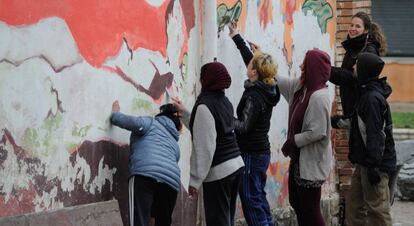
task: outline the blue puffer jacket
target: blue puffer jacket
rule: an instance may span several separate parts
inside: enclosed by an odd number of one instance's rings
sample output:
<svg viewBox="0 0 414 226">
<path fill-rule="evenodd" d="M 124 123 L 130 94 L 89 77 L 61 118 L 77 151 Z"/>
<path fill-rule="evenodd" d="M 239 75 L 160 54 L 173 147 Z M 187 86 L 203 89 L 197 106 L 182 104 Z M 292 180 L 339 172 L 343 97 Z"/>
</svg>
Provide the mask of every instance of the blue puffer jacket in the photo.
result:
<svg viewBox="0 0 414 226">
<path fill-rule="evenodd" d="M 179 134 L 172 120 L 165 116 L 154 117 L 139 117 L 126 115 L 120 112 L 116 112 L 111 115 L 111 122 L 115 125 L 127 130 L 131 131 L 130 144 L 129 170 L 130 176 L 136 175 L 140 175 L 152 178 L 156 180 L 167 184 L 178 191 L 180 187 L 180 171 L 178 164 L 180 153 L 178 144 Z"/>
</svg>

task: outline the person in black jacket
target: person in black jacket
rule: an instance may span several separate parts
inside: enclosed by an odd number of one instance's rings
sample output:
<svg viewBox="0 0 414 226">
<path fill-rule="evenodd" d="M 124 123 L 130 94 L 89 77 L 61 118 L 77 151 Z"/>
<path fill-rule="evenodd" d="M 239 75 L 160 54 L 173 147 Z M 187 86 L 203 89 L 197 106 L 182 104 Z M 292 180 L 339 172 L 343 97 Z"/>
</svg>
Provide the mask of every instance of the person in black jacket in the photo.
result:
<svg viewBox="0 0 414 226">
<path fill-rule="evenodd" d="M 390 207 L 389 200 L 390 192 L 388 187 L 389 173 L 395 170 L 396 164 L 396 155 L 394 147 L 394 142 L 392 134 L 392 122 L 390 109 L 386 99 L 391 93 L 391 88 L 386 81 L 386 77 L 379 79 L 379 76 L 384 66 L 384 62 L 375 54 L 369 53 L 362 53 L 358 56 L 357 65 L 357 80 L 360 91 L 360 96 L 355 105 L 355 111 L 351 120 L 351 125 L 349 145 L 349 160 L 357 166 L 351 180 L 351 187 L 348 193 L 346 204 L 346 218 L 348 225 L 391 225 Z"/>
<path fill-rule="evenodd" d="M 237 107 L 237 118 L 235 122 L 235 129 L 239 146 L 245 165 L 241 186 L 239 190 L 244 216 L 249 226 L 256 225 L 264 226 L 273 225 L 270 207 L 266 198 L 265 186 L 267 177 L 266 172 L 270 162 L 270 144 L 268 135 L 273 108 L 278 102 L 280 98 L 280 93 L 277 86 L 275 77 L 277 72 L 277 67 L 270 55 L 257 51 L 253 54 L 247 46 L 244 40 L 238 33 L 236 23 L 232 23 L 230 29 L 232 38 L 240 52 L 247 67 L 247 79 L 244 84 L 245 90 Z"/>
<path fill-rule="evenodd" d="M 348 116 L 353 113 L 354 106 L 358 96 L 358 89 L 357 82 L 353 76 L 354 70 L 353 68 L 356 62 L 358 54 L 365 52 L 369 52 L 378 55 L 385 55 L 386 47 L 385 37 L 380 28 L 376 23 L 372 22 L 369 16 L 364 12 L 357 12 L 352 18 L 347 37 L 347 39 L 341 43 L 346 52 L 345 53 L 341 67 L 331 67 L 331 73 L 330 82 L 340 87 L 340 94 L 342 107 L 344 116 Z"/>
</svg>

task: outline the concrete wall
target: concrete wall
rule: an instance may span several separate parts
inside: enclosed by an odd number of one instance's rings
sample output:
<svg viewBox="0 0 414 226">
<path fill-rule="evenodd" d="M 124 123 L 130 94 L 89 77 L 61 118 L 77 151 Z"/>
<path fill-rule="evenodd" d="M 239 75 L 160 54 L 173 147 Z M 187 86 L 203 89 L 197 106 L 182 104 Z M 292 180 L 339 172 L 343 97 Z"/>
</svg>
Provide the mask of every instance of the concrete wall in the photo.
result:
<svg viewBox="0 0 414 226">
<path fill-rule="evenodd" d="M 395 59 L 391 58 L 385 58 L 386 64 L 382 73 L 382 75 L 387 76 L 387 79 L 393 89 L 393 91 L 388 100 L 391 102 L 414 102 L 414 89 L 412 89 L 412 82 L 414 79 L 414 73 L 413 75 L 414 67 L 414 62 L 413 58 L 399 58 Z"/>
<path fill-rule="evenodd" d="M 19 0 L 3 2 L 0 13 L 0 135 L 0 217 L 51 210 L 112 199 L 119 199 L 122 216 L 126 219 L 127 195 L 126 191 L 129 132 L 110 126 L 109 119 L 112 101 L 119 100 L 123 112 L 135 115 L 155 115 L 160 104 L 168 102 L 170 97 L 178 96 L 190 109 L 199 90 L 198 73 L 202 63 L 212 61 L 215 56 L 228 67 L 233 79 L 233 84 L 227 93 L 236 108 L 242 92 L 246 71 L 238 52 L 228 35 L 223 18 L 238 19 L 243 37 L 262 46 L 263 50 L 272 54 L 278 62 L 280 76 L 297 76 L 306 50 L 317 48 L 327 51 L 334 58 L 336 22 L 335 18 L 336 8 L 335 1 L 297 0 L 225 0 L 211 1 L 187 0 L 96 1 L 92 0 L 76 1 Z M 288 205 L 287 182 L 287 172 L 289 161 L 279 151 L 286 137 L 288 107 L 285 100 L 281 100 L 273 112 L 272 127 L 269 135 L 272 147 L 272 158 L 269 170 L 266 190 L 273 209 L 284 209 Z M 182 188 L 174 215 L 174 225 L 194 225 L 196 213 L 195 203 L 187 198 L 186 190 L 188 186 L 191 143 L 189 132 L 185 129 L 180 138 L 181 156 L 180 161 Z M 329 198 L 335 191 L 335 171 L 323 188 L 323 199 Z M 242 218 L 240 210 L 237 217 Z"/>
</svg>

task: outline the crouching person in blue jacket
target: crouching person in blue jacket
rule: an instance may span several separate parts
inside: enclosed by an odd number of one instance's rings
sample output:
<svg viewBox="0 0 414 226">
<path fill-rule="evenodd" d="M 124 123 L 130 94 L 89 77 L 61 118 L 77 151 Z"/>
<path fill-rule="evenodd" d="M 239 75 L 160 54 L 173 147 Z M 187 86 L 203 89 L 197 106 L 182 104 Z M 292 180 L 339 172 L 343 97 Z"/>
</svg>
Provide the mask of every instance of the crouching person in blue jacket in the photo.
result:
<svg viewBox="0 0 414 226">
<path fill-rule="evenodd" d="M 179 132 L 182 128 L 179 113 L 172 104 L 167 104 L 160 107 L 160 113 L 154 117 L 146 116 L 131 116 L 121 113 L 118 101 L 115 101 L 112 106 L 111 123 L 121 128 L 131 131 L 130 142 L 129 171 L 129 217 L 131 226 L 148 226 L 150 221 L 151 216 L 155 216 L 155 226 L 167 226 L 171 225 L 171 216 L 176 202 L 177 196 L 180 186 L 180 170 L 178 164 L 180 155 L 179 146 L 177 142 L 179 138 Z"/>
</svg>

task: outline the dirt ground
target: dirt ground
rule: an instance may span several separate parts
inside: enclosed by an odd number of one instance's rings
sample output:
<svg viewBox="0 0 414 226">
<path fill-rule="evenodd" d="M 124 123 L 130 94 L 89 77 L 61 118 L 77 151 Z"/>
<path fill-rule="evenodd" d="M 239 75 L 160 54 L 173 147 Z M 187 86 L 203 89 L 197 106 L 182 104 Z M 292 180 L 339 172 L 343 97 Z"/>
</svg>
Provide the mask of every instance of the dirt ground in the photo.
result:
<svg viewBox="0 0 414 226">
<path fill-rule="evenodd" d="M 393 222 L 393 226 L 414 226 L 414 202 L 406 201 L 395 200 L 394 204 L 391 209 L 392 218 Z"/>
</svg>

